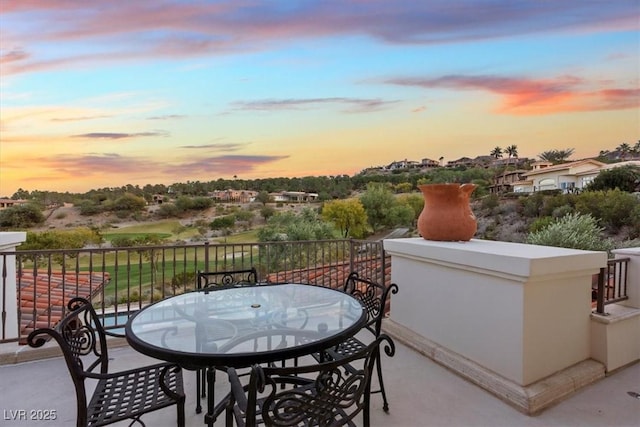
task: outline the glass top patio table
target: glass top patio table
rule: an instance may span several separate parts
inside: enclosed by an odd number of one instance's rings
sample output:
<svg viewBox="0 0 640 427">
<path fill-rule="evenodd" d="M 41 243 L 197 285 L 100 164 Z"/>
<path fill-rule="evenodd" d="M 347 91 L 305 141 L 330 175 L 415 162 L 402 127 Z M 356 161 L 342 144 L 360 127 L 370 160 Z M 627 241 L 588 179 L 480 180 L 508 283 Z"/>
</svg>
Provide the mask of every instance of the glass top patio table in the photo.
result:
<svg viewBox="0 0 640 427">
<path fill-rule="evenodd" d="M 215 366 L 245 367 L 257 363 L 264 363 L 306 355 L 334 345 L 355 334 L 367 322 L 366 310 L 358 300 L 343 292 L 313 285 L 293 284 L 260 285 L 196 291 L 174 296 L 145 307 L 129 319 L 125 328 L 127 340 L 134 349 L 149 356 L 178 364 L 188 369 L 194 369 Z"/>
</svg>

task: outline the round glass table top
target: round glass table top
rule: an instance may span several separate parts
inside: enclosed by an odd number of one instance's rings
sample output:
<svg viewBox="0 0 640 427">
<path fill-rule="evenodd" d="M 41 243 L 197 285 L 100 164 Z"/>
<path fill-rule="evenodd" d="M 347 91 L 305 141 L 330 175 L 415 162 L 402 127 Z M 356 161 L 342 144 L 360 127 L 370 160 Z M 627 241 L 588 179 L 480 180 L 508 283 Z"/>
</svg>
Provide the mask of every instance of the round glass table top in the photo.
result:
<svg viewBox="0 0 640 427">
<path fill-rule="evenodd" d="M 125 329 L 128 342 L 137 350 L 153 357 L 178 363 L 188 367 L 213 366 L 244 366 L 308 354 L 333 345 L 354 334 L 363 326 L 367 319 L 366 312 L 361 303 L 350 295 L 333 289 L 301 284 L 280 284 L 276 285 L 261 285 L 196 291 L 168 298 L 144 308 L 130 318 Z"/>
</svg>

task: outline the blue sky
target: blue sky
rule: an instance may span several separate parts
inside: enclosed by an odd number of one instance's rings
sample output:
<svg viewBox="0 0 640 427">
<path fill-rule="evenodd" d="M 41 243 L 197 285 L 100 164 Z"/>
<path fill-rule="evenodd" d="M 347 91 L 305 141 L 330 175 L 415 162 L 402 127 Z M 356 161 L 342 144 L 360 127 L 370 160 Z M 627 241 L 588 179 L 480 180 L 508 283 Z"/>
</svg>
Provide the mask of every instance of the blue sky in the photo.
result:
<svg viewBox="0 0 640 427">
<path fill-rule="evenodd" d="M 349 174 L 397 160 L 446 159 L 488 154 L 495 146 L 517 145 L 520 157 L 535 157 L 544 150 L 574 148 L 574 159 L 595 156 L 602 149 L 612 149 L 624 142 L 633 145 L 640 137 L 639 97 L 640 55 L 640 2 L 636 0 L 597 1 L 445 0 L 421 2 L 401 0 L 245 1 L 118 0 L 83 2 L 72 0 L 2 0 L 0 11 L 0 196 L 9 196 L 18 189 L 79 192 L 104 187 L 239 178 Z"/>
</svg>

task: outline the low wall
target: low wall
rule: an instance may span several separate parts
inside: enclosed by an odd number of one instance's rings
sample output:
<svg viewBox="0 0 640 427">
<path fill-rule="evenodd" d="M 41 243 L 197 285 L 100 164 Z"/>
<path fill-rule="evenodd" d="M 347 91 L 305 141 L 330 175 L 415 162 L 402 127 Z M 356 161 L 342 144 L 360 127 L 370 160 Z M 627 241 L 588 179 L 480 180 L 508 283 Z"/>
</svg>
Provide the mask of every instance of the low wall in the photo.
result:
<svg viewBox="0 0 640 427">
<path fill-rule="evenodd" d="M 604 364 L 608 373 L 640 360 L 640 248 L 627 248 L 613 251 L 616 258 L 629 258 L 626 275 L 626 289 L 629 299 L 615 304 L 605 305 L 605 315 L 594 313 L 591 316 L 591 354 L 594 359 Z"/>
<path fill-rule="evenodd" d="M 453 356 L 480 368 L 478 372 L 489 373 L 520 388 L 524 397 L 527 393 L 526 387 L 538 387 L 542 380 L 591 359 L 591 278 L 608 261 L 606 252 L 582 251 L 505 242 L 474 240 L 467 242 L 439 242 L 412 238 L 384 240 L 384 248 L 392 257 L 392 281 L 398 284 L 400 291 L 391 300 L 390 321 L 410 333 L 423 338 L 432 345 Z M 588 374 L 589 381 L 599 376 Z M 530 412 L 526 403 L 523 412 Z M 477 383 L 495 381 L 487 379 Z"/>
<path fill-rule="evenodd" d="M 0 277 L 0 309 L 2 312 L 2 323 L 0 326 L 0 339 L 7 340 L 19 338 L 19 332 L 17 310 L 16 266 L 15 255 L 8 255 L 6 260 L 0 260 L 0 265 L 6 265 L 6 270 Z M 0 232 L 0 252 L 14 252 L 16 247 L 26 240 L 26 232 Z"/>
</svg>

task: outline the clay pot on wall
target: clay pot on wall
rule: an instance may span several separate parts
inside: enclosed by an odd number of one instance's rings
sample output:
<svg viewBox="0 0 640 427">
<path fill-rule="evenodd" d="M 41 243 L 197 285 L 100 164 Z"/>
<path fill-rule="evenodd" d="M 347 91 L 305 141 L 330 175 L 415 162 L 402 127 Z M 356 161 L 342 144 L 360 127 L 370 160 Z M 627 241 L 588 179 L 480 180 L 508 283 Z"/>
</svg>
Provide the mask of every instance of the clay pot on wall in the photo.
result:
<svg viewBox="0 0 640 427">
<path fill-rule="evenodd" d="M 448 241 L 469 241 L 477 231 L 477 222 L 470 206 L 470 196 L 477 186 L 473 184 L 433 184 L 417 185 L 424 197 L 424 207 L 418 219 L 417 227 L 420 234 L 425 240 Z"/>
</svg>

